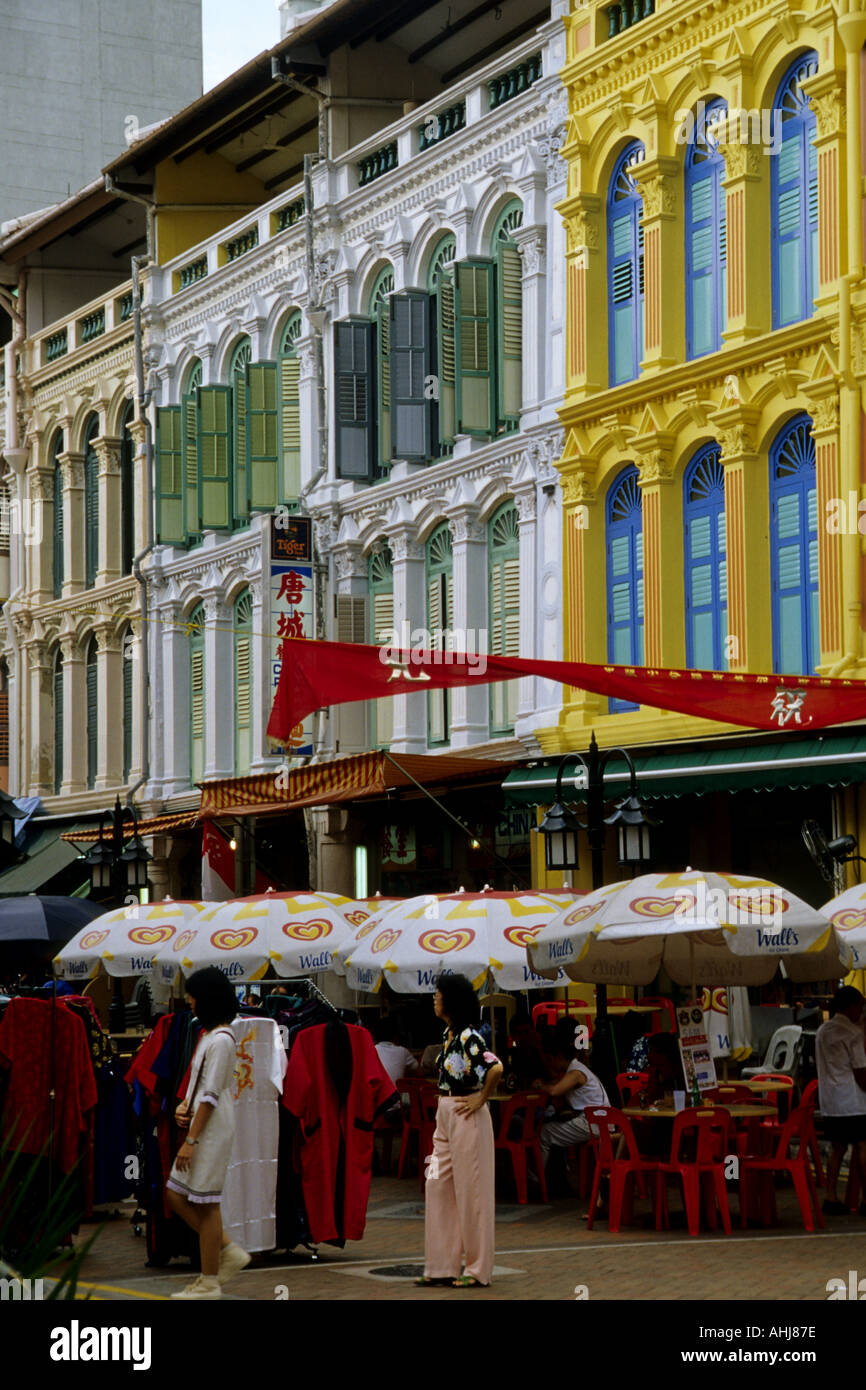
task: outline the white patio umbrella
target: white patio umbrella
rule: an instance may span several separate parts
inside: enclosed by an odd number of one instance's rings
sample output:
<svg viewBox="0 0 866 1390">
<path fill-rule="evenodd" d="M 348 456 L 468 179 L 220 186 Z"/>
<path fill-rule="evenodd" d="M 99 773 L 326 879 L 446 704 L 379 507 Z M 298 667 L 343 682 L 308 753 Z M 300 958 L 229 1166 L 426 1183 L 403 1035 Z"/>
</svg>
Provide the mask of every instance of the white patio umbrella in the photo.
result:
<svg viewBox="0 0 866 1390">
<path fill-rule="evenodd" d="M 543 928 L 529 949 L 530 963 L 544 976 L 562 967 L 571 979 L 618 985 L 649 985 L 662 965 L 676 983 L 695 989 L 695 985 L 755 985 L 769 982 L 782 960 L 790 977 L 797 981 L 829 979 L 847 971 L 845 949 L 827 919 L 789 891 L 766 880 L 736 875 L 688 870 L 678 874 L 649 874 L 595 890 Z"/>
<path fill-rule="evenodd" d="M 866 968 L 866 884 L 860 884 L 846 890 L 823 905 L 820 913 L 831 921 L 850 955 L 849 970 L 857 970 Z"/>
<path fill-rule="evenodd" d="M 203 912 L 195 924 L 163 948 L 156 961 L 157 978 L 164 984 L 175 984 L 179 970 L 186 977 L 204 966 L 216 966 L 238 985 L 262 978 L 271 967 L 281 977 L 315 974 L 331 968 L 333 948 L 350 935 L 352 928 L 342 909 L 358 910 L 352 900 L 338 894 L 310 893 L 272 894 L 220 903 Z"/>
<path fill-rule="evenodd" d="M 364 940 L 372 932 L 383 913 L 403 902 L 403 898 L 378 896 L 373 898 L 356 900 L 342 909 L 352 929 L 352 934 L 333 950 L 332 968 L 337 975 L 345 977 L 346 973 L 344 957 L 350 954 L 356 941 Z"/>
<path fill-rule="evenodd" d="M 376 917 L 373 923 L 364 926 L 340 953 L 350 987 L 374 993 L 385 979 L 395 992 L 432 993 L 442 972 L 466 975 L 479 989 L 489 971 L 503 989 L 545 988 L 552 982 L 540 978 L 527 965 L 526 946 L 561 909 L 564 901 L 574 903 L 576 893 L 488 892 L 421 896 L 409 899 Z M 553 983 L 568 984 L 563 971 Z"/>
<path fill-rule="evenodd" d="M 65 945 L 54 959 L 55 974 L 63 978 L 85 981 L 94 977 L 102 967 L 112 977 L 128 977 L 151 973 L 154 957 L 160 948 L 170 944 L 210 905 L 197 902 L 184 902 L 167 899 L 159 903 L 135 904 L 113 909 L 94 919 Z"/>
</svg>

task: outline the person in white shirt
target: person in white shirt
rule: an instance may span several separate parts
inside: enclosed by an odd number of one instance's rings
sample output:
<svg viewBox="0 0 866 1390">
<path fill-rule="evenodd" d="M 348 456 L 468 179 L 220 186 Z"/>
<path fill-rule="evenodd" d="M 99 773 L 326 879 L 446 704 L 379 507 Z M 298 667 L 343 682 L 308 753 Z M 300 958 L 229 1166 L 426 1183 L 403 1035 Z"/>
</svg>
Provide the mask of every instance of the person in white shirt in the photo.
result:
<svg viewBox="0 0 866 1390">
<path fill-rule="evenodd" d="M 831 1144 L 831 1152 L 827 1165 L 827 1196 L 822 1209 L 829 1214 L 848 1214 L 850 1208 L 838 1198 L 837 1186 L 842 1160 L 849 1145 L 852 1149 L 851 1166 L 859 1169 L 862 1195 L 861 1214 L 866 1214 L 866 1052 L 862 1022 L 865 1000 L 861 992 L 850 986 L 842 986 L 836 992 L 830 1006 L 831 1018 L 819 1028 L 816 1037 L 816 1055 L 820 1109 L 824 1119 L 824 1134 Z"/>
<path fill-rule="evenodd" d="M 553 1055 L 570 1058 L 565 1072 L 558 1081 L 538 1084 L 532 1088 L 544 1091 L 552 1098 L 562 1097 L 564 1102 L 562 1109 L 557 1115 L 542 1124 L 540 1136 L 540 1145 L 545 1167 L 552 1147 L 566 1147 L 587 1142 L 591 1137 L 589 1126 L 584 1114 L 585 1107 L 608 1106 L 610 1102 L 602 1083 L 582 1059 L 582 1054 L 575 1054 L 573 1047 L 565 1051 L 564 1044 L 559 1043 Z"/>
<path fill-rule="evenodd" d="M 411 1052 L 398 1041 L 400 1031 L 397 1020 L 390 1016 L 385 1016 L 378 1020 L 375 1028 L 376 1052 L 390 1078 L 397 1088 L 400 1078 L 418 1073 L 418 1062 Z"/>
</svg>

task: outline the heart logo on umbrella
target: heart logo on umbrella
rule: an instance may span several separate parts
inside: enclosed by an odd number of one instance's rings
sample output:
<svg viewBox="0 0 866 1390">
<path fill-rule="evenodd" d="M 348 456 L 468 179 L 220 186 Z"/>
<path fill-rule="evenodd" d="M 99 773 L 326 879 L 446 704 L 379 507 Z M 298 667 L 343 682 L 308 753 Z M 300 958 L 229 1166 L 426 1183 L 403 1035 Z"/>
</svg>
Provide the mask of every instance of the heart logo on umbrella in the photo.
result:
<svg viewBox="0 0 866 1390">
<path fill-rule="evenodd" d="M 419 934 L 418 943 L 421 948 L 433 954 L 444 954 L 450 952 L 456 952 L 466 948 L 475 939 L 475 932 L 467 928 L 445 931 L 438 928 L 434 928 Z"/>
<path fill-rule="evenodd" d="M 676 912 L 681 902 L 687 907 L 694 904 L 694 899 L 680 894 L 677 898 L 655 897 L 640 898 L 632 901 L 629 905 L 630 909 L 639 915 L 648 917 L 663 918 L 672 917 Z"/>
<path fill-rule="evenodd" d="M 79 945 L 79 949 L 88 950 L 96 947 L 106 940 L 109 935 L 109 930 L 102 931 L 90 931 L 85 933 L 80 940 Z"/>
<path fill-rule="evenodd" d="M 373 918 L 360 930 L 356 933 L 356 940 L 364 939 L 374 931 L 375 931 L 378 924 L 376 919 Z"/>
<path fill-rule="evenodd" d="M 402 933 L 400 929 L 387 928 L 382 931 L 374 940 L 371 944 L 371 951 L 378 954 L 388 949 L 398 940 Z"/>
<path fill-rule="evenodd" d="M 222 929 L 215 932 L 211 937 L 211 943 L 220 950 L 236 950 L 249 945 L 256 939 L 258 933 L 255 928 L 248 927 L 236 929 Z"/>
<path fill-rule="evenodd" d="M 130 929 L 127 939 L 136 944 L 152 946 L 170 940 L 175 933 L 175 928 L 167 924 L 159 927 L 138 927 Z"/>
<path fill-rule="evenodd" d="M 512 926 L 505 929 L 504 934 L 507 940 L 518 947 L 525 947 L 532 944 L 535 938 L 542 929 L 541 925 L 533 927 L 523 925 L 519 926 Z"/>
<path fill-rule="evenodd" d="M 748 892 L 740 893 L 734 893 L 728 892 L 728 904 L 737 913 L 741 912 L 750 917 L 773 917 L 787 910 L 789 906 L 788 902 L 775 894 L 764 895 L 763 891 L 760 895 L 753 895 Z"/>
<path fill-rule="evenodd" d="M 332 930 L 330 923 L 323 919 L 313 919 L 306 922 L 286 924 L 282 927 L 283 932 L 287 937 L 305 942 L 314 941 L 330 934 Z"/>
<path fill-rule="evenodd" d="M 835 912 L 829 920 L 842 931 L 855 931 L 859 927 L 866 927 L 866 909 L 859 907 L 843 907 L 842 912 Z"/>
<path fill-rule="evenodd" d="M 577 923 L 587 918 L 600 910 L 603 905 L 602 903 L 596 903 L 594 904 L 587 904 L 577 908 L 565 918 L 565 925 L 569 926 Z"/>
<path fill-rule="evenodd" d="M 187 929 L 179 935 L 173 946 L 173 951 L 178 952 L 182 950 L 194 940 L 197 934 L 196 930 L 191 930 Z"/>
<path fill-rule="evenodd" d="M 363 922 L 368 921 L 370 914 L 360 909 L 345 914 L 347 921 L 353 926 L 360 927 Z"/>
</svg>

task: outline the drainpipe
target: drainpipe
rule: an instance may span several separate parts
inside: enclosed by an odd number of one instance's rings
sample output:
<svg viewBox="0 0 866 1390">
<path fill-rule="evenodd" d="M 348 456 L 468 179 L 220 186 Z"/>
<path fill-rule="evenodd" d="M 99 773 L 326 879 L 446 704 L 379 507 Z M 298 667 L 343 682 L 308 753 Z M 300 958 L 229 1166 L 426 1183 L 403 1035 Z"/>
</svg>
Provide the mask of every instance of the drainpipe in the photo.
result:
<svg viewBox="0 0 866 1390">
<path fill-rule="evenodd" d="M 13 338 L 5 347 L 6 439 L 3 453 L 16 475 L 16 490 L 19 486 L 24 452 L 19 446 L 18 425 L 18 392 L 17 359 L 26 338 L 26 270 L 19 271 L 17 300 L 9 300 L 8 308 L 13 324 Z M 21 673 L 21 655 L 12 618 L 12 607 L 26 592 L 26 579 L 20 553 L 21 543 L 21 527 L 14 541 L 16 546 L 15 565 L 15 584 L 2 608 L 9 644 L 12 650 L 17 709 L 21 711 L 23 700 Z M 15 791 L 21 792 L 23 732 L 18 722 L 15 755 L 18 786 Z M 10 543 L 10 561 L 12 554 L 12 543 Z"/>
<path fill-rule="evenodd" d="M 108 173 L 104 177 L 105 190 L 115 196 L 125 200 L 134 202 L 144 207 L 146 211 L 146 223 L 147 257 L 151 263 L 155 262 L 155 201 L 144 196 L 119 187 Z"/>
<path fill-rule="evenodd" d="M 862 226 L 862 158 L 860 120 L 861 81 L 860 76 L 861 54 L 866 37 L 866 14 L 852 6 L 859 0 L 840 0 L 840 8 L 847 7 L 846 12 L 838 15 L 837 26 L 846 54 L 846 108 L 850 114 L 847 127 L 846 150 L 847 216 L 847 270 L 840 285 L 840 420 L 841 488 L 843 497 L 850 492 L 860 493 L 861 441 L 862 412 L 859 386 L 853 372 L 851 345 L 851 295 L 863 276 Z M 861 553 L 859 532 L 843 536 L 842 581 L 844 598 L 843 659 L 834 669 L 834 674 L 857 664 L 861 654 L 862 599 L 860 592 Z"/>
</svg>

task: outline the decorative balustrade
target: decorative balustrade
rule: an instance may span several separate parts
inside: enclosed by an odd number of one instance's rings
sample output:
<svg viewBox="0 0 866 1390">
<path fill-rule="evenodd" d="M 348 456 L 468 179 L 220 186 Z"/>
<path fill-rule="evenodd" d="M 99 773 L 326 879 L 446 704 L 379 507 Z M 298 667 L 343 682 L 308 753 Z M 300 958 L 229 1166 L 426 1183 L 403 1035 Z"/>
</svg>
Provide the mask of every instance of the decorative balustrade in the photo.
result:
<svg viewBox="0 0 866 1390">
<path fill-rule="evenodd" d="M 438 143 L 466 126 L 466 102 L 462 101 L 435 115 L 430 116 L 418 130 L 419 138 L 419 153 Z"/>
<path fill-rule="evenodd" d="M 43 352 L 42 356 L 43 364 L 50 364 L 66 355 L 68 348 L 68 329 L 65 325 L 62 329 L 51 334 L 43 340 Z"/>
<path fill-rule="evenodd" d="M 655 11 L 655 0 L 620 0 L 622 1 L 607 8 L 605 12 L 608 19 L 608 38 L 612 38 L 628 29 L 642 20 L 651 16 Z"/>
<path fill-rule="evenodd" d="M 359 187 L 365 186 L 398 166 L 398 143 L 394 141 L 366 155 L 357 165 Z"/>
<path fill-rule="evenodd" d="M 232 239 L 222 244 L 221 248 L 224 253 L 226 262 L 231 262 L 258 246 L 259 242 L 259 235 L 258 226 L 255 225 Z"/>
<path fill-rule="evenodd" d="M 487 83 L 489 94 L 489 109 L 493 110 L 527 90 L 542 76 L 542 59 L 540 51 L 503 73 L 498 75 Z"/>
<path fill-rule="evenodd" d="M 78 321 L 78 345 L 85 345 L 105 333 L 106 320 L 105 309 L 104 305 L 96 310 L 83 316 Z"/>
<path fill-rule="evenodd" d="M 303 216 L 305 212 L 305 198 L 301 197 L 276 212 L 274 222 L 274 234 L 284 231 L 295 225 Z"/>
<path fill-rule="evenodd" d="M 131 318 L 133 313 L 133 295 L 131 290 L 118 299 L 117 303 L 116 322 L 124 322 Z"/>
<path fill-rule="evenodd" d="M 207 256 L 203 255 L 184 266 L 177 273 L 177 289 L 185 289 L 190 285 L 206 277 L 208 273 L 208 263 Z"/>
</svg>

